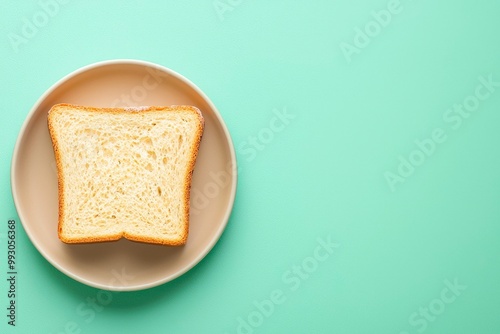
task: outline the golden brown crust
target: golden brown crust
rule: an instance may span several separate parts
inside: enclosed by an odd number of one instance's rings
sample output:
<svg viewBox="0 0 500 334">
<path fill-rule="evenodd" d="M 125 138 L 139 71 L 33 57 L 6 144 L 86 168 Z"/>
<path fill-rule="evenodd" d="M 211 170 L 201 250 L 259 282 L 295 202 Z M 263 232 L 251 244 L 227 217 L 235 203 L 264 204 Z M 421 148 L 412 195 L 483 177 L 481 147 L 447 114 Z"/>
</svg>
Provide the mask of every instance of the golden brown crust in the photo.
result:
<svg viewBox="0 0 500 334">
<path fill-rule="evenodd" d="M 61 241 L 66 242 L 65 238 L 62 234 L 62 225 L 64 209 L 64 197 L 62 196 L 64 189 L 64 183 L 61 174 L 62 169 L 60 153 L 59 149 L 59 145 L 57 141 L 57 137 L 55 135 L 55 131 L 52 125 L 52 110 L 60 105 L 55 105 L 49 110 L 48 117 L 48 126 L 54 153 L 57 172 L 58 184 L 58 236 Z"/>
<path fill-rule="evenodd" d="M 202 138 L 204 127 L 204 119 L 199 109 L 193 108 L 197 113 L 199 117 L 199 123 L 197 134 L 197 139 L 193 145 L 191 150 L 192 154 L 190 163 L 186 177 L 185 186 L 185 200 L 186 206 L 185 219 L 187 223 L 185 226 L 184 237 L 181 241 L 181 244 L 185 244 L 187 241 L 187 237 L 189 233 L 189 223 L 190 201 L 190 191 L 192 180 L 192 174 L 194 170 L 196 159 L 199 149 L 200 143 Z"/>
<path fill-rule="evenodd" d="M 58 184 L 58 213 L 58 238 L 65 243 L 70 244 L 96 243 L 105 242 L 116 241 L 122 238 L 137 242 L 170 246 L 181 246 L 186 244 L 189 232 L 190 191 L 193 173 L 204 129 L 204 119 L 200 110 L 194 106 L 182 105 L 176 105 L 167 107 L 161 106 L 134 107 L 128 108 L 104 108 L 61 103 L 53 106 L 48 113 L 48 127 L 54 152 L 57 170 Z M 62 167 L 59 146 L 52 123 L 52 118 L 57 109 L 63 107 L 68 107 L 79 110 L 95 112 L 105 112 L 117 114 L 127 112 L 135 112 L 139 113 L 157 111 L 181 111 L 190 110 L 197 113 L 199 122 L 196 135 L 197 139 L 193 145 L 191 159 L 185 181 L 185 220 L 186 222 L 183 234 L 179 240 L 166 240 L 153 237 L 149 238 L 123 233 L 99 237 L 71 238 L 66 238 L 62 233 L 62 227 L 64 223 L 64 198 L 63 194 L 64 188 L 64 178 L 62 174 Z"/>
</svg>

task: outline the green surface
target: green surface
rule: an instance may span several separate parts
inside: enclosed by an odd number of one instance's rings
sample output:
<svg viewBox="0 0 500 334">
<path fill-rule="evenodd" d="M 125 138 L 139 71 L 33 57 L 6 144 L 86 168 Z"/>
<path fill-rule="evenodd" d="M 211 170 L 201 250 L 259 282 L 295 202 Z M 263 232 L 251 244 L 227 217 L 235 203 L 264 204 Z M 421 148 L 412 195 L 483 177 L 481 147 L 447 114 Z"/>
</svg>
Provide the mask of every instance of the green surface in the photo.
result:
<svg viewBox="0 0 500 334">
<path fill-rule="evenodd" d="M 68 1 L 44 0 L 38 1 L 0 1 L 0 74 L 1 110 L 0 205 L 0 333 L 349 333 L 461 333 L 500 333 L 500 175 L 499 127 L 500 123 L 500 1 L 346 1 L 245 1 L 241 0 L 199 1 Z M 107 293 L 78 283 L 56 270 L 35 249 L 20 225 L 10 191 L 10 162 L 17 135 L 27 113 L 43 92 L 64 75 L 88 63 L 117 58 L 131 58 L 155 62 L 179 72 L 198 85 L 216 103 L 234 139 L 241 171 L 233 214 L 220 242 L 198 266 L 174 281 L 146 291 L 127 293 Z M 16 327 L 8 326 L 7 220 L 17 220 L 17 266 Z M 275 111 L 288 112 L 290 122 L 268 137 Z M 321 244 L 331 242 L 336 244 L 326 251 Z"/>
</svg>

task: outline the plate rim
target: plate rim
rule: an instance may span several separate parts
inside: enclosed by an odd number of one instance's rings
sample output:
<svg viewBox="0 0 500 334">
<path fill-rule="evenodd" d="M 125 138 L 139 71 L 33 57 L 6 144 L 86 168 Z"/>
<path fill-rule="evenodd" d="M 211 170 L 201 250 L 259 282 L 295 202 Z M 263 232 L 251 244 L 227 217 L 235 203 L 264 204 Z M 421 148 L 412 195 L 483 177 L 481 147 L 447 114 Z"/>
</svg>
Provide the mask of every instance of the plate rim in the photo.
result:
<svg viewBox="0 0 500 334">
<path fill-rule="evenodd" d="M 204 259 L 218 242 L 222 235 L 228 223 L 234 207 L 238 178 L 238 169 L 236 153 L 233 141 L 226 124 L 217 108 L 210 99 L 198 86 L 181 74 L 171 69 L 159 64 L 149 61 L 134 59 L 121 58 L 95 62 L 80 67 L 65 75 L 54 83 L 39 97 L 25 117 L 17 135 L 10 166 L 11 170 L 10 175 L 11 191 L 17 215 L 26 234 L 39 253 L 52 265 L 61 272 L 67 276 L 83 284 L 96 288 L 111 291 L 137 291 L 152 288 L 169 282 L 181 276 L 192 269 Z M 103 284 L 91 281 L 78 275 L 67 269 L 56 261 L 44 251 L 42 247 L 29 229 L 26 229 L 22 212 L 18 210 L 19 202 L 19 195 L 16 186 L 17 165 L 22 141 L 27 131 L 28 127 L 39 107 L 46 99 L 51 94 L 62 85 L 73 78 L 88 71 L 101 67 L 109 66 L 112 65 L 135 65 L 158 69 L 172 76 L 186 84 L 198 94 L 209 106 L 217 120 L 227 140 L 232 166 L 232 184 L 231 186 L 228 207 L 214 236 L 208 244 L 184 267 L 180 270 L 161 279 L 155 280 L 148 283 L 126 286 L 116 286 L 108 284 Z"/>
</svg>

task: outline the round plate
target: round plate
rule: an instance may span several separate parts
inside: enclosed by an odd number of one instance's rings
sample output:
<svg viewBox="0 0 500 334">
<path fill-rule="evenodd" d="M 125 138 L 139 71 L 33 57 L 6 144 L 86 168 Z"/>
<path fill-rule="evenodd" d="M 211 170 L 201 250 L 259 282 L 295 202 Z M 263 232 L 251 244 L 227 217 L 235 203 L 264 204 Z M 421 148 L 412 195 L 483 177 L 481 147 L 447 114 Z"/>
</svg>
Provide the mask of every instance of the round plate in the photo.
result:
<svg viewBox="0 0 500 334">
<path fill-rule="evenodd" d="M 66 76 L 50 88 L 33 107 L 22 127 L 13 154 L 11 181 L 14 201 L 22 224 L 33 244 L 47 260 L 62 272 L 78 281 L 97 288 L 117 291 L 146 289 L 167 282 L 183 274 L 196 265 L 213 247 L 221 235 L 228 221 L 235 197 L 237 178 L 235 152 L 229 133 L 217 109 L 203 92 L 187 79 L 167 68 L 147 62 L 131 60 L 114 60 L 89 65 Z M 180 247 L 170 247 L 138 243 L 122 239 L 116 242 L 91 244 L 69 245 L 60 241 L 57 234 L 58 216 L 58 201 L 57 174 L 53 150 L 47 127 L 47 112 L 56 103 L 68 103 L 100 107 L 119 106 L 128 107 L 154 105 L 164 106 L 175 105 L 194 105 L 201 110 L 205 120 L 205 127 L 192 179 L 190 225 L 187 245 Z"/>
</svg>

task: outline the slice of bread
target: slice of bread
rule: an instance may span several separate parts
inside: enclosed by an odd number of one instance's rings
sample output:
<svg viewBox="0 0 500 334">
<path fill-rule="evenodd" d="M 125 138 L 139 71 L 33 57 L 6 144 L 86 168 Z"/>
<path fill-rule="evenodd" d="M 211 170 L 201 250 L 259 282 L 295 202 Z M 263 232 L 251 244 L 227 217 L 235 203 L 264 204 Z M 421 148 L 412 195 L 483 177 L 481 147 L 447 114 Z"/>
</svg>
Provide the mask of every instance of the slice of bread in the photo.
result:
<svg viewBox="0 0 500 334">
<path fill-rule="evenodd" d="M 63 104 L 59 104 L 52 107 L 48 114 L 48 126 L 54 150 L 58 174 L 59 206 L 58 237 L 65 243 L 86 243 L 118 240 L 123 237 L 134 241 L 174 246 L 183 245 L 187 242 L 189 226 L 189 208 L 191 179 L 204 127 L 204 120 L 201 113 L 197 108 L 190 106 L 123 108 L 98 108 Z"/>
</svg>

